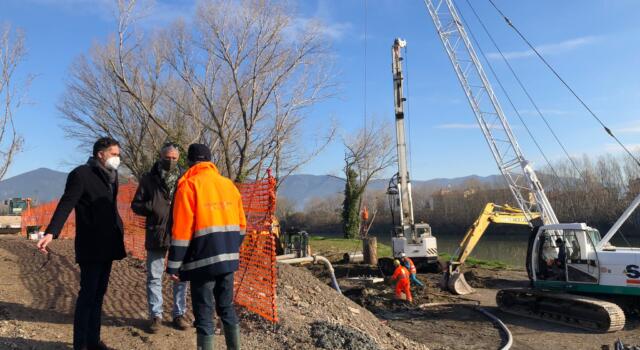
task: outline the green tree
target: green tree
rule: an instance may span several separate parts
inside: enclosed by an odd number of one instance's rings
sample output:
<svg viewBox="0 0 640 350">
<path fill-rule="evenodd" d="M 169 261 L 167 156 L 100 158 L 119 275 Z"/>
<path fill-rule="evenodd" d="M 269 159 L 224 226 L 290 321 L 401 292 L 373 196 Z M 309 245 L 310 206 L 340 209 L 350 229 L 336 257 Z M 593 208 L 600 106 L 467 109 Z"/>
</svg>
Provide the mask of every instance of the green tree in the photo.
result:
<svg viewBox="0 0 640 350">
<path fill-rule="evenodd" d="M 342 215 L 343 231 L 345 238 L 355 238 L 358 236 L 360 228 L 360 214 L 359 216 L 362 193 L 361 187 L 358 181 L 358 173 L 353 169 L 353 165 L 347 164 L 345 171 L 346 177 L 344 196 Z"/>
</svg>

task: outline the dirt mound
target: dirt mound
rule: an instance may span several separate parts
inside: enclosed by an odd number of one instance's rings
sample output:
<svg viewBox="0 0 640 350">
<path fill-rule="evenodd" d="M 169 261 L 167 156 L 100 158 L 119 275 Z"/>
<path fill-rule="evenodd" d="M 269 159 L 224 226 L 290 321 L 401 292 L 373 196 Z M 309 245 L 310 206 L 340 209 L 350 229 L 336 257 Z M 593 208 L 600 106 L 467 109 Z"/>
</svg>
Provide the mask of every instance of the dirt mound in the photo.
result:
<svg viewBox="0 0 640 350">
<path fill-rule="evenodd" d="M 426 349 L 426 346 L 411 341 L 386 325 L 370 312 L 338 293 L 326 284 L 315 277 L 306 268 L 278 264 L 278 304 L 281 330 L 289 330 L 289 341 L 295 339 L 295 343 L 301 346 L 293 348 L 303 349 L 324 348 L 317 343 L 317 337 L 312 334 L 312 327 L 319 322 L 323 322 L 330 325 L 348 325 L 349 330 L 363 334 L 381 349 Z M 344 332 L 331 332 L 330 337 L 336 338 L 330 341 L 335 345 L 331 349 L 351 349 L 348 344 L 340 343 Z M 329 344 L 329 339 L 323 339 L 324 344 Z"/>
</svg>

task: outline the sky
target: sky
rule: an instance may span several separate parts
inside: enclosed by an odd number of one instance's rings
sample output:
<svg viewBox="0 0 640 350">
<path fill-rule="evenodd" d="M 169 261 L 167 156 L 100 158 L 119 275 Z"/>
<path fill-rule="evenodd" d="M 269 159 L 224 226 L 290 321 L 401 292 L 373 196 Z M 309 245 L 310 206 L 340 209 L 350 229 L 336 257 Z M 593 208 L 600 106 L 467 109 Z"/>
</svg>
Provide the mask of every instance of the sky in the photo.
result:
<svg viewBox="0 0 640 350">
<path fill-rule="evenodd" d="M 412 179 L 425 179 L 497 174 L 497 169 L 422 0 L 307 0 L 293 3 L 292 15 L 301 20 L 318 19 L 326 26 L 324 34 L 331 42 L 338 90 L 336 96 L 308 109 L 303 139 L 310 139 L 334 120 L 339 122 L 339 135 L 347 135 L 363 127 L 365 118 L 393 126 L 393 101 L 390 65 L 392 42 L 397 36 L 407 40 L 405 66 L 407 109 Z M 535 0 L 494 0 L 501 9 L 625 144 L 640 149 L 640 81 L 637 66 L 640 56 L 640 24 L 637 20 L 640 2 L 632 0 Z M 63 119 L 56 107 L 64 94 L 69 68 L 96 43 L 103 42 L 117 29 L 110 0 L 0 0 L 0 23 L 24 30 L 28 53 L 17 78 L 24 79 L 29 73 L 35 77 L 28 91 L 28 102 L 15 112 L 16 127 L 27 142 L 6 177 L 43 167 L 65 171 L 85 161 L 88 155 L 76 141 L 65 136 Z M 621 150 L 503 21 L 486 0 L 474 0 L 474 8 L 572 156 L 611 154 L 621 155 Z M 567 161 L 561 149 L 518 87 L 465 1 L 456 0 L 458 7 L 488 58 L 544 152 L 553 161 Z M 198 2 L 189 0 L 156 0 L 155 5 L 141 24 L 149 28 L 166 26 L 179 17 L 191 17 Z M 301 169 L 299 173 L 340 175 L 344 156 L 342 141 L 338 137 L 325 151 Z M 499 97 L 525 156 L 538 168 L 545 165 L 542 156 L 503 97 Z"/>
</svg>

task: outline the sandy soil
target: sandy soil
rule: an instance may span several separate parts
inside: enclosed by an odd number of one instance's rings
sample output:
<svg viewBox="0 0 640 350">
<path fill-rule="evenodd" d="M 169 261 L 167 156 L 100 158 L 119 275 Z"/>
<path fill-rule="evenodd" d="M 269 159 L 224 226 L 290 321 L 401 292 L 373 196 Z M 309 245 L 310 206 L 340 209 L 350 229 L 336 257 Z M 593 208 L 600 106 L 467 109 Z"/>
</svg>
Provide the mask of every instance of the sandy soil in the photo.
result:
<svg viewBox="0 0 640 350">
<path fill-rule="evenodd" d="M 243 349 L 329 349 L 362 350 L 393 349 L 427 349 L 427 347 L 405 337 L 386 325 L 364 308 L 345 298 L 316 278 L 306 269 L 279 265 L 278 298 L 279 324 L 272 324 L 239 308 Z M 55 240 L 51 246 L 52 253 L 48 259 L 34 250 L 35 243 L 16 236 L 0 235 L 0 345 L 0 349 L 67 349 L 71 348 L 73 312 L 78 286 L 78 269 L 74 261 L 73 240 Z M 145 333 L 147 314 L 144 265 L 135 259 L 126 259 L 114 263 L 108 292 L 105 299 L 102 338 L 108 345 L 116 349 L 195 349 L 195 330 L 176 331 L 167 323 L 159 334 Z M 169 320 L 171 296 L 165 293 L 165 319 Z M 216 338 L 216 349 L 225 349 L 222 336 Z M 165 292 L 170 292 L 169 281 L 165 281 Z"/>
</svg>

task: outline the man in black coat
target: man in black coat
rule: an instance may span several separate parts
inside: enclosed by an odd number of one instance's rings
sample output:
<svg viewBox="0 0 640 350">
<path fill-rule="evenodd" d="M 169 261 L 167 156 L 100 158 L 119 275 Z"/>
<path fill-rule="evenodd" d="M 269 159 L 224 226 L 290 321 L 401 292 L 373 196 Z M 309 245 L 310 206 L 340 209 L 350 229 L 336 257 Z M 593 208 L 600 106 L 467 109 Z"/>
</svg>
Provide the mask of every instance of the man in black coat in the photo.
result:
<svg viewBox="0 0 640 350">
<path fill-rule="evenodd" d="M 166 143 L 160 151 L 160 160 L 156 162 L 150 171 L 142 176 L 137 190 L 131 205 L 132 210 L 137 214 L 146 217 L 146 233 L 145 240 L 147 275 L 147 297 L 150 323 L 148 328 L 150 333 L 157 333 L 161 326 L 163 310 L 162 283 L 162 278 L 165 267 L 165 258 L 170 245 L 171 231 L 170 223 L 171 211 L 171 204 L 177 181 L 183 172 L 177 165 L 180 153 L 177 146 L 171 143 Z M 184 330 L 190 326 L 183 318 L 186 311 L 186 298 L 187 282 L 173 282 L 173 294 L 174 298 L 172 311 L 173 325 L 176 329 Z"/>
<path fill-rule="evenodd" d="M 76 227 L 75 245 L 76 261 L 80 267 L 80 290 L 77 298 L 74 318 L 73 339 L 74 349 L 109 349 L 100 339 L 101 316 L 103 299 L 107 289 L 113 260 L 123 259 L 126 255 L 123 237 L 124 233 L 123 224 L 117 209 L 118 178 L 117 169 L 120 163 L 120 149 L 117 141 L 105 137 L 97 140 L 93 147 L 93 155 L 87 163 L 76 168 L 68 175 L 64 193 L 61 198 L 43 238 L 37 244 L 38 249 L 46 254 L 48 245 L 53 239 L 58 237 L 72 209 L 75 209 Z"/>
</svg>

